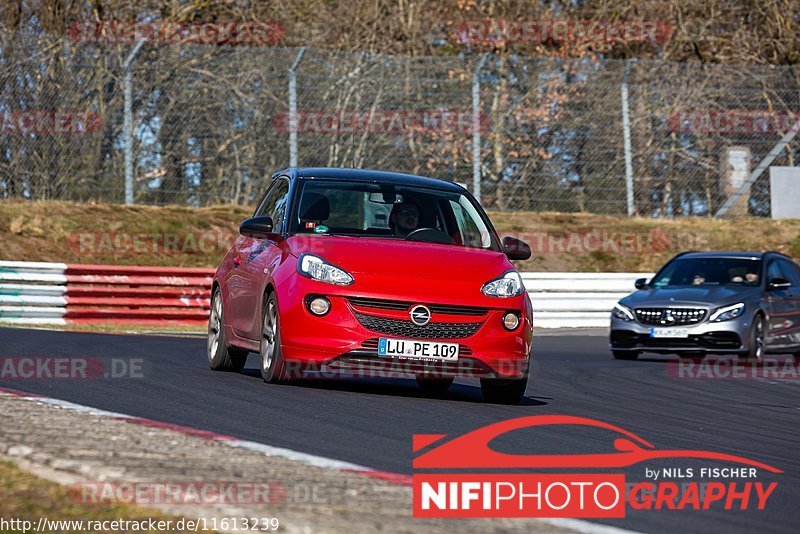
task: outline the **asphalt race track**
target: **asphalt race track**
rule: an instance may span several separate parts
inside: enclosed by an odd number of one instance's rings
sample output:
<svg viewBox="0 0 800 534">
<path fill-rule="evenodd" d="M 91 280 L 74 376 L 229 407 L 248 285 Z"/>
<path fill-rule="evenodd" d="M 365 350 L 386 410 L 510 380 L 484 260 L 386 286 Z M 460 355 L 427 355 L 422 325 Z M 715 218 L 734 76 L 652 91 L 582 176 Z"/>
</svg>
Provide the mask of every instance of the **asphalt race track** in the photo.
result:
<svg viewBox="0 0 800 534">
<path fill-rule="evenodd" d="M 258 376 L 256 355 L 252 355 L 243 374 L 210 372 L 206 363 L 205 339 L 61 332 L 0 328 L 0 357 L 57 356 L 144 359 L 142 378 L 79 380 L 1 378 L 0 386 L 40 394 L 111 411 L 176 423 L 389 471 L 411 473 L 413 433 L 460 434 L 493 422 L 525 415 L 561 414 L 589 417 L 620 426 L 653 443 L 657 449 L 701 449 L 745 456 L 777 467 L 785 472 L 764 479 L 779 482 L 765 510 L 729 511 L 717 505 L 708 510 L 628 510 L 626 520 L 592 521 L 647 532 L 744 532 L 765 530 L 796 533 L 800 486 L 800 381 L 763 379 L 693 380 L 675 378 L 677 363 L 671 357 L 646 355 L 633 363 L 612 360 L 604 336 L 540 336 L 536 338 L 534 375 L 522 406 L 485 405 L 476 382 L 459 382 L 440 397 L 423 395 L 412 380 L 314 380 L 297 385 L 277 386 L 264 384 Z M 500 451 L 520 453 L 613 453 L 613 434 L 571 426 L 511 432 L 492 444 Z M 698 460 L 663 460 L 635 465 L 624 470 L 628 482 L 643 481 L 646 467 L 677 467 L 734 466 Z"/>
</svg>

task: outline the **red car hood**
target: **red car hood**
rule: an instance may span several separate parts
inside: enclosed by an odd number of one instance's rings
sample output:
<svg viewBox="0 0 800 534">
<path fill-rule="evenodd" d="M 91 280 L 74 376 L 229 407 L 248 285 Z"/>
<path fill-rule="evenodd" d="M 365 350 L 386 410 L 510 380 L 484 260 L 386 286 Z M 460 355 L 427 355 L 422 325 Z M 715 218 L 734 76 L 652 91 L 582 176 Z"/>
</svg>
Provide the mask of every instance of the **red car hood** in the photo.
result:
<svg viewBox="0 0 800 534">
<path fill-rule="evenodd" d="M 449 245 L 405 241 L 392 239 L 315 235 L 291 236 L 283 245 L 290 254 L 298 257 L 304 253 L 311 253 L 319 256 L 352 274 L 357 281 L 348 288 L 364 295 L 385 296 L 392 295 L 396 298 L 435 299 L 441 302 L 463 301 L 475 303 L 476 299 L 487 305 L 497 305 L 497 300 L 485 296 L 479 291 L 483 284 L 513 268 L 506 256 L 496 251 Z M 409 279 L 419 280 L 419 284 L 408 284 Z"/>
</svg>

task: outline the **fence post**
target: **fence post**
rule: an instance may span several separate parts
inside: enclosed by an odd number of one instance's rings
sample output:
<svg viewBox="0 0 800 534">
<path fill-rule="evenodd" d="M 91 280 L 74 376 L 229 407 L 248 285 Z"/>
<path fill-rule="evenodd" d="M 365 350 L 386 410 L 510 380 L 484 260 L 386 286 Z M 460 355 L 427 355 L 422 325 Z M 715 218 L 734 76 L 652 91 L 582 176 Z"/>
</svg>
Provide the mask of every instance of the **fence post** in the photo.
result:
<svg viewBox="0 0 800 534">
<path fill-rule="evenodd" d="M 773 147 L 770 151 L 759 163 L 740 187 L 730 195 L 714 216 L 715 218 L 723 218 L 733 206 L 739 198 L 745 194 L 756 180 L 772 163 L 780 154 L 789 143 L 793 140 L 800 130 L 800 119 L 794 123 L 794 124 Z"/>
<path fill-rule="evenodd" d="M 480 85 L 479 74 L 487 59 L 488 54 L 484 54 L 473 73 L 472 80 L 472 107 L 473 153 L 473 194 L 479 203 L 481 202 L 481 140 L 480 99 Z"/>
<path fill-rule="evenodd" d="M 631 65 L 631 60 L 626 61 L 621 88 L 622 112 L 622 118 L 624 149 L 625 172 L 626 182 L 627 210 L 628 216 L 633 216 L 635 212 L 633 181 L 632 152 L 631 143 L 630 126 L 628 85 L 627 81 L 629 72 Z"/>
<path fill-rule="evenodd" d="M 307 47 L 301 47 L 289 71 L 289 138 L 290 160 L 290 167 L 298 167 L 297 133 L 297 104 L 296 81 L 296 72 L 299 65 L 302 60 Z"/>
<path fill-rule="evenodd" d="M 132 64 L 135 57 L 145 41 L 140 39 L 134 46 L 126 58 L 123 64 L 124 78 L 124 114 L 123 121 L 124 143 L 124 155 L 125 205 L 134 205 L 133 151 L 133 129 L 132 106 Z"/>
</svg>

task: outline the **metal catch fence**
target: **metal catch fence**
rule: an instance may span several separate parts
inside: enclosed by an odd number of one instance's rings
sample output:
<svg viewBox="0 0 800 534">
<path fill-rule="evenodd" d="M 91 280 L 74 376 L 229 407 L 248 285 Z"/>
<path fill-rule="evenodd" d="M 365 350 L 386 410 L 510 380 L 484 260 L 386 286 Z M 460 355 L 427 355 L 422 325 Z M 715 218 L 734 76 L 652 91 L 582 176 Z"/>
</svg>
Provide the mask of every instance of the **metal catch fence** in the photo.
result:
<svg viewBox="0 0 800 534">
<path fill-rule="evenodd" d="M 477 194 L 487 209 L 606 213 L 662 217 L 716 214 L 729 198 L 731 213 L 769 215 L 769 174 L 752 172 L 771 151 L 774 165 L 794 165 L 799 145 L 793 137 L 800 108 L 797 71 L 792 67 L 684 64 L 663 62 L 480 55 L 408 57 L 267 46 L 225 46 L 140 43 L 129 45 L 74 42 L 68 38 L 31 42 L 19 37 L 0 44 L 0 198 L 196 205 L 254 203 L 272 172 L 290 165 L 374 168 L 420 174 L 463 183 Z"/>
</svg>

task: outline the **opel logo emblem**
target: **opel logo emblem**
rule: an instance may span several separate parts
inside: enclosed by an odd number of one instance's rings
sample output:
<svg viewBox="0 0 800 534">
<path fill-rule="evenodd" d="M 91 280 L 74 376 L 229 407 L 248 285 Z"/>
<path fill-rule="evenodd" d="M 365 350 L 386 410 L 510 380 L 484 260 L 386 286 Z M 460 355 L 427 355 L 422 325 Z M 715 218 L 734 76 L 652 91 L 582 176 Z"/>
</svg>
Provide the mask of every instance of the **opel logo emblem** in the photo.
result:
<svg viewBox="0 0 800 534">
<path fill-rule="evenodd" d="M 675 323 L 676 319 L 675 318 L 672 314 L 670 310 L 665 310 L 662 314 L 660 321 L 662 325 L 670 325 L 674 323 Z"/>
<path fill-rule="evenodd" d="M 410 312 L 410 316 L 412 321 L 415 325 L 422 326 L 427 325 L 431 318 L 431 313 L 429 309 L 425 306 L 421 305 L 417 305 L 412 308 Z"/>
</svg>

